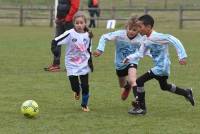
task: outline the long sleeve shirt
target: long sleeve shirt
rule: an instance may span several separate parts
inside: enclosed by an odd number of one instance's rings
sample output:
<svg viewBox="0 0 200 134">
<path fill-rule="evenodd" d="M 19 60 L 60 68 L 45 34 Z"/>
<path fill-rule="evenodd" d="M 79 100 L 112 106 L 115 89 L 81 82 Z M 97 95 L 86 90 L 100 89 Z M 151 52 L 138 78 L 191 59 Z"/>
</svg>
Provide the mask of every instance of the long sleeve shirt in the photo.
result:
<svg viewBox="0 0 200 134">
<path fill-rule="evenodd" d="M 67 74 L 68 76 L 73 75 L 77 76 L 82 75 L 84 75 L 90 72 L 91 70 L 88 64 L 88 61 L 90 57 L 90 52 L 89 54 L 88 48 L 91 49 L 90 42 L 90 40 L 88 32 L 83 33 L 79 33 L 77 32 L 73 29 L 65 31 L 63 34 L 62 34 L 54 39 L 53 41 L 55 46 L 60 45 L 66 45 L 65 60 L 65 65 L 67 70 Z"/>
<path fill-rule="evenodd" d="M 154 64 L 154 67 L 150 69 L 155 75 L 162 76 L 168 76 L 170 73 L 170 64 L 171 64 L 169 55 L 168 50 L 168 45 L 170 44 L 174 46 L 176 50 L 179 60 L 180 60 L 187 57 L 187 55 L 184 48 L 182 44 L 177 38 L 173 36 L 168 34 L 164 34 L 153 31 L 149 37 L 144 36 L 142 40 L 141 46 L 138 52 L 138 53 L 127 56 L 128 59 L 133 60 L 137 60 L 143 57 L 146 51 L 149 50 L 150 50 L 150 55 L 151 53 Z"/>
<path fill-rule="evenodd" d="M 122 62 L 125 57 L 131 54 L 135 53 L 139 50 L 140 44 L 141 35 L 139 33 L 135 38 L 131 39 L 128 38 L 126 30 L 119 30 L 114 32 L 113 32 L 102 35 L 99 41 L 99 43 L 97 49 L 103 52 L 105 52 L 104 51 L 106 44 L 107 41 L 115 41 L 115 67 L 117 70 L 121 70 L 125 68 L 130 64 L 132 63 L 137 65 L 139 60 L 131 60 L 129 64 L 123 64 Z"/>
</svg>

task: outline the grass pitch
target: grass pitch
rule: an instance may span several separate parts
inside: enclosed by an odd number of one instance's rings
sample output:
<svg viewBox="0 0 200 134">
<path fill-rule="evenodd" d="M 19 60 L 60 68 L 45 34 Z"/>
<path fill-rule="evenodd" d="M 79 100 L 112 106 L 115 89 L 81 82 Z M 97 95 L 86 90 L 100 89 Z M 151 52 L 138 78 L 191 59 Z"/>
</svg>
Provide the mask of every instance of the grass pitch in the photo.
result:
<svg viewBox="0 0 200 134">
<path fill-rule="evenodd" d="M 179 65 L 174 47 L 170 47 L 171 59 L 172 63 L 171 68 L 171 74 L 169 82 L 174 83 L 178 86 L 185 87 L 192 87 L 196 101 L 196 106 L 192 107 L 183 97 L 177 96 L 160 90 L 158 83 L 154 80 L 149 82 L 145 85 L 146 93 L 146 98 L 148 111 L 146 115 L 140 117 L 128 115 L 127 111 L 131 107 L 132 93 L 125 102 L 120 100 L 120 93 L 114 68 L 114 43 L 107 43 L 105 54 L 100 57 L 94 58 L 95 70 L 90 76 L 90 92 L 91 94 L 89 107 L 91 111 L 87 113 L 83 113 L 80 108 L 80 102 L 73 99 L 73 95 L 65 72 L 51 73 L 43 71 L 43 67 L 51 63 L 50 42 L 53 36 L 52 34 L 53 30 L 48 27 L 0 27 L 0 59 L 1 63 L 0 70 L 1 70 L 0 77 L 0 114 L 1 121 L 0 124 L 0 134 L 20 134 L 24 133 L 31 134 L 109 134 L 113 133 L 118 134 L 131 134 L 135 133 L 140 134 L 199 134 L 200 115 L 199 113 L 200 79 L 199 75 L 200 61 L 199 63 L 200 52 L 199 37 L 200 33 L 198 29 L 193 28 L 182 30 L 177 29 L 173 30 L 159 28 L 161 32 L 170 33 L 179 38 L 183 43 L 188 55 L 188 65 L 184 66 Z M 26 119 L 20 112 L 20 107 L 23 101 L 33 99 L 39 104 L 40 110 L 39 117 L 32 119 Z M 138 76 L 147 71 L 152 65 L 151 59 L 145 57 L 140 63 L 138 70 Z M 109 31 L 104 29 L 93 29 L 94 37 L 93 51 L 95 49 L 100 35 Z M 62 69 L 64 69 L 64 50 L 63 48 L 62 61 Z"/>
</svg>

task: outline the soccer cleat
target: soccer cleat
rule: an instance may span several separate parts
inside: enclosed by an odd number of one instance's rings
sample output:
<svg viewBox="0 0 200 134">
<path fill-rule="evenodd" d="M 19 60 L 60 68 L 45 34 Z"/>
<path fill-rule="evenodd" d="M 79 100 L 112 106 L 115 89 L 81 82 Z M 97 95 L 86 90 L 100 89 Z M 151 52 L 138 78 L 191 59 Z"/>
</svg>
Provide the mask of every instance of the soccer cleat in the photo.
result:
<svg viewBox="0 0 200 134">
<path fill-rule="evenodd" d="M 146 113 L 146 109 L 142 109 L 139 107 L 135 107 L 131 108 L 128 112 L 129 114 L 136 115 L 145 115 Z"/>
<path fill-rule="evenodd" d="M 58 65 L 51 65 L 43 69 L 46 71 L 53 72 L 57 72 L 61 71 L 60 66 Z"/>
<path fill-rule="evenodd" d="M 185 98 L 186 100 L 190 102 L 193 107 L 195 104 L 194 98 L 193 95 L 192 88 L 190 89 L 186 89 L 186 91 L 188 94 Z"/>
<path fill-rule="evenodd" d="M 127 99 L 131 90 L 131 86 L 126 86 L 128 87 L 125 87 L 121 94 L 121 98 L 123 101 Z"/>
<path fill-rule="evenodd" d="M 74 96 L 75 100 L 79 100 L 80 98 L 80 93 L 78 93 L 74 92 Z"/>
<path fill-rule="evenodd" d="M 89 112 L 90 111 L 88 107 L 89 106 L 82 106 L 82 111 L 85 112 Z"/>
<path fill-rule="evenodd" d="M 138 107 L 138 105 L 137 101 L 132 101 L 131 104 L 134 108 Z"/>
</svg>

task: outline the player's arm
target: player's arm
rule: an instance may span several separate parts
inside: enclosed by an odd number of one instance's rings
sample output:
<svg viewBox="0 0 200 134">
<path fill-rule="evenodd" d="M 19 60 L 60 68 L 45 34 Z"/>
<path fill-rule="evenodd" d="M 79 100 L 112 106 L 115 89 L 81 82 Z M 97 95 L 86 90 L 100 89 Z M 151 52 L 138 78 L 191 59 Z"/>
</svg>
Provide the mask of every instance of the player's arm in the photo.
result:
<svg viewBox="0 0 200 134">
<path fill-rule="evenodd" d="M 148 55 L 146 54 L 150 51 L 149 50 L 145 45 L 146 44 L 142 43 L 139 49 L 139 51 L 126 57 L 123 61 L 124 64 L 129 63 L 130 60 L 137 60 L 142 58 L 146 55 Z"/>
<path fill-rule="evenodd" d="M 107 41 L 111 41 L 114 40 L 123 33 L 120 29 L 119 31 L 111 32 L 112 33 L 103 34 L 100 38 L 99 43 L 97 48 L 93 53 L 94 56 L 97 57 L 99 56 L 104 52 Z"/>
<path fill-rule="evenodd" d="M 180 41 L 180 40 L 173 36 L 168 34 L 159 34 L 159 36 L 152 38 L 151 41 L 159 44 L 162 45 L 170 44 L 174 46 L 176 50 L 179 60 L 179 63 L 182 64 L 186 64 L 186 60 L 187 56 L 186 52 L 181 42 Z"/>
<path fill-rule="evenodd" d="M 187 56 L 186 52 L 182 44 L 179 39 L 178 39 L 175 37 L 171 35 L 169 35 L 168 34 L 167 39 L 170 43 L 172 45 L 175 47 L 179 60 L 179 62 L 181 65 L 185 65 L 186 64 L 186 60 Z"/>
<path fill-rule="evenodd" d="M 58 47 L 57 46 L 59 45 L 66 44 L 66 41 L 67 43 L 69 38 L 70 32 L 70 30 L 66 31 L 62 34 L 52 40 L 51 45 L 51 49 L 52 53 L 56 56 L 58 55 Z"/>
</svg>

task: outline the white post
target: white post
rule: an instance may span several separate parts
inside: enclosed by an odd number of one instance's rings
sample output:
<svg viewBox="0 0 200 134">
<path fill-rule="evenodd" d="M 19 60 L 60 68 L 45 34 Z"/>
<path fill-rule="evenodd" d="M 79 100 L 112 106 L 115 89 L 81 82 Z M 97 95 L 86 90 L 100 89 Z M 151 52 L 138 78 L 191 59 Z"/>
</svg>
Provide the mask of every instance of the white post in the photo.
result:
<svg viewBox="0 0 200 134">
<path fill-rule="evenodd" d="M 54 9 L 55 10 L 54 12 L 54 16 L 56 19 L 57 12 L 58 0 L 55 0 L 55 4 Z"/>
</svg>

